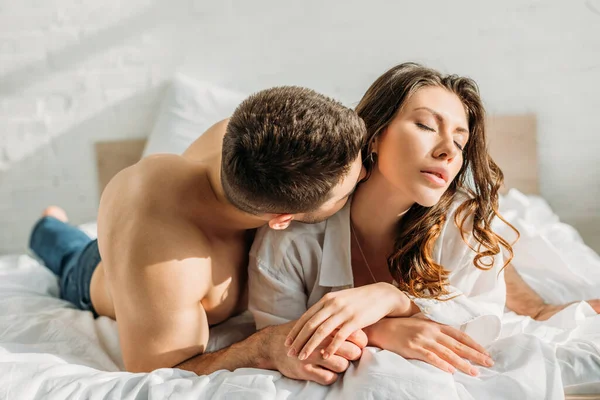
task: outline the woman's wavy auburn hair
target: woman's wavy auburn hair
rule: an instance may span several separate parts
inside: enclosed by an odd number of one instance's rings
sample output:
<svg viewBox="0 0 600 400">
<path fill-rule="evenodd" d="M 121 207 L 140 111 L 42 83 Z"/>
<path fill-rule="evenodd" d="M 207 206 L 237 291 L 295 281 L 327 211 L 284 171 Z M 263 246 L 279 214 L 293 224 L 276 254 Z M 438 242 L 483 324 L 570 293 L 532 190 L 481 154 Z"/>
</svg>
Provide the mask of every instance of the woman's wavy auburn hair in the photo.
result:
<svg viewBox="0 0 600 400">
<path fill-rule="evenodd" d="M 392 68 L 377 79 L 367 91 L 356 108 L 357 113 L 365 122 L 368 134 L 361 152 L 368 175 L 377 162 L 371 151 L 374 141 L 386 128 L 409 98 L 421 88 L 431 86 L 441 87 L 457 95 L 463 104 L 467 115 L 470 137 L 463 151 L 463 164 L 458 174 L 435 206 L 428 208 L 415 203 L 397 224 L 394 252 L 387 258 L 390 272 L 402 290 L 416 297 L 427 298 L 438 298 L 449 295 L 447 289 L 449 272 L 434 261 L 432 256 L 434 245 L 439 236 L 446 221 L 447 215 L 458 191 L 467 192 L 469 199 L 459 206 L 455 214 L 454 222 L 460 230 L 463 241 L 475 252 L 474 264 L 478 269 L 487 270 L 493 268 L 493 258 L 501 252 L 501 246 L 510 254 L 504 266 L 508 265 L 513 255 L 512 245 L 491 230 L 492 220 L 496 217 L 509 225 L 518 235 L 518 231 L 498 213 L 498 191 L 503 183 L 503 173 L 488 153 L 485 130 L 485 112 L 477 85 L 473 80 L 455 75 L 443 75 L 437 71 L 414 63 L 403 63 Z M 477 244 L 473 248 L 465 238 L 470 230 Z M 472 216 L 472 228 L 463 229 Z"/>
</svg>

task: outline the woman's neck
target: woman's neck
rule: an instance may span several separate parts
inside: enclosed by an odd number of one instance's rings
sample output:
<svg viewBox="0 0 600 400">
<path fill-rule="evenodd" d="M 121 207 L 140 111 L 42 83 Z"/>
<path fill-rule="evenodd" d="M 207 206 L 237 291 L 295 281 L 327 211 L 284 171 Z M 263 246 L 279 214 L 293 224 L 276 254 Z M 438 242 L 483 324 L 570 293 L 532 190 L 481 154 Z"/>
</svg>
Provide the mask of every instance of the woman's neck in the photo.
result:
<svg viewBox="0 0 600 400">
<path fill-rule="evenodd" d="M 362 242 L 368 247 L 374 250 L 383 251 L 387 254 L 392 251 L 395 237 L 395 228 L 402 215 L 412 206 L 413 202 L 391 185 L 375 168 L 368 180 L 360 184 L 353 196 L 351 207 L 351 221 Z"/>
</svg>

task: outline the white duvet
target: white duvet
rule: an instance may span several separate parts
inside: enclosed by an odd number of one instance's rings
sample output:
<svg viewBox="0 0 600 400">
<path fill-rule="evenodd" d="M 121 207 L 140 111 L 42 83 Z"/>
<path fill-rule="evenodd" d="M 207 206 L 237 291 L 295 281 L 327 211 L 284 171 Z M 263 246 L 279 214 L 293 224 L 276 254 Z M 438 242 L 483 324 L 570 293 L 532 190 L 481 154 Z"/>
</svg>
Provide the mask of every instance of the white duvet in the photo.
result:
<svg viewBox="0 0 600 400">
<path fill-rule="evenodd" d="M 287 379 L 277 372 L 254 369 L 240 369 L 234 372 L 219 371 L 207 376 L 199 376 L 179 369 L 162 369 L 146 374 L 123 373 L 115 322 L 104 317 L 94 320 L 91 313 L 75 310 L 67 303 L 57 298 L 58 288 L 55 277 L 35 260 L 25 255 L 0 257 L 0 399 L 188 399 L 211 398 L 286 399 L 290 398 L 317 399 L 409 398 L 414 399 L 562 399 L 565 393 L 600 393 L 600 319 L 586 303 L 576 303 L 542 324 L 509 312 L 504 315 L 501 338 L 488 347 L 496 363 L 491 369 L 481 368 L 481 376 L 476 378 L 459 373 L 452 376 L 422 362 L 406 360 L 389 352 L 367 347 L 361 360 L 350 367 L 343 378 L 330 387 Z M 529 283 L 549 301 L 562 302 L 588 298 L 600 298 L 600 257 L 586 246 L 571 227 L 561 224 L 544 201 L 513 191 L 503 199 L 501 210 L 505 216 L 518 227 L 523 237 L 515 249 L 516 257 L 513 263 Z M 217 327 L 212 334 L 211 345 L 216 348 L 243 335 L 249 322 L 243 317 L 231 322 L 229 333 L 226 327 Z"/>
</svg>

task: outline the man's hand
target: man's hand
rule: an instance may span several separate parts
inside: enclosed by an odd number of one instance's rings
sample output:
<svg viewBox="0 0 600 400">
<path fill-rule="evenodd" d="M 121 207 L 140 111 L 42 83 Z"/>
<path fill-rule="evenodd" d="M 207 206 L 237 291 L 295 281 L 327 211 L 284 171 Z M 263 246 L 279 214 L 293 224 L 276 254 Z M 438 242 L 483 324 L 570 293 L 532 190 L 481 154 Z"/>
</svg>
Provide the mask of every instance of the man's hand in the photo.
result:
<svg viewBox="0 0 600 400">
<path fill-rule="evenodd" d="M 296 321 L 281 326 L 266 328 L 271 330 L 270 344 L 268 352 L 268 356 L 271 362 L 270 367 L 277 370 L 287 377 L 293 379 L 313 381 L 323 385 L 330 385 L 336 381 L 339 373 L 345 372 L 349 365 L 350 361 L 359 359 L 362 353 L 362 349 L 367 345 L 367 337 L 364 332 L 359 331 L 350 336 L 347 341 L 343 342 L 336 353 L 325 359 L 321 355 L 323 349 L 331 342 L 332 338 L 330 337 L 324 340 L 310 356 L 304 360 L 300 360 L 296 357 L 287 357 L 288 349 L 284 344 L 287 335 Z"/>
<path fill-rule="evenodd" d="M 365 329 L 370 344 L 398 354 L 407 359 L 416 359 L 421 360 L 448 372 L 453 373 L 458 369 L 474 377 L 479 374 L 478 370 L 463 358 L 470 360 L 484 366 L 492 366 L 493 362 L 486 350 L 464 333 L 452 327 L 421 318 L 410 317 L 412 318 L 385 318 Z"/>
</svg>

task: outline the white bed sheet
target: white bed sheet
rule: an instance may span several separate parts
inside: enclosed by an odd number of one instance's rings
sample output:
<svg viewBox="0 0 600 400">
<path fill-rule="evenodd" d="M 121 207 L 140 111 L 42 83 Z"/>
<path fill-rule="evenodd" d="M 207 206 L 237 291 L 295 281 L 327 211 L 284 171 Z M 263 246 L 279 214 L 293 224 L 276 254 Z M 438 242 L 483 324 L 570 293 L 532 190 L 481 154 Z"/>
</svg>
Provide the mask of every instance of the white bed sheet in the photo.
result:
<svg viewBox="0 0 600 400">
<path fill-rule="evenodd" d="M 148 374 L 123 372 L 115 322 L 104 317 L 94 320 L 91 313 L 75 310 L 68 303 L 57 298 L 58 290 L 55 276 L 28 255 L 0 256 L 0 399 L 175 399 L 220 398 L 276 399 L 300 398 L 321 399 L 382 398 L 507 399 L 561 399 L 565 388 L 570 393 L 600 393 L 600 319 L 586 303 L 576 303 L 545 323 L 539 323 L 510 312 L 504 315 L 502 337 L 488 348 L 497 363 L 476 379 L 459 373 L 452 376 L 422 362 L 407 360 L 389 352 L 368 348 L 359 362 L 353 364 L 342 379 L 330 387 L 287 379 L 277 372 L 254 369 L 240 369 L 234 372 L 219 371 L 205 377 L 177 369 L 161 369 Z M 548 300 L 556 302 L 600 297 L 600 257 L 586 246 L 571 227 L 561 224 L 544 201 L 512 191 L 503 199 L 501 211 L 521 230 L 522 238 L 516 248 L 515 266 L 528 282 Z M 242 318 L 232 322 L 231 332 L 237 337 L 215 333 L 212 344 L 215 348 L 244 335 L 248 321 Z"/>
</svg>

